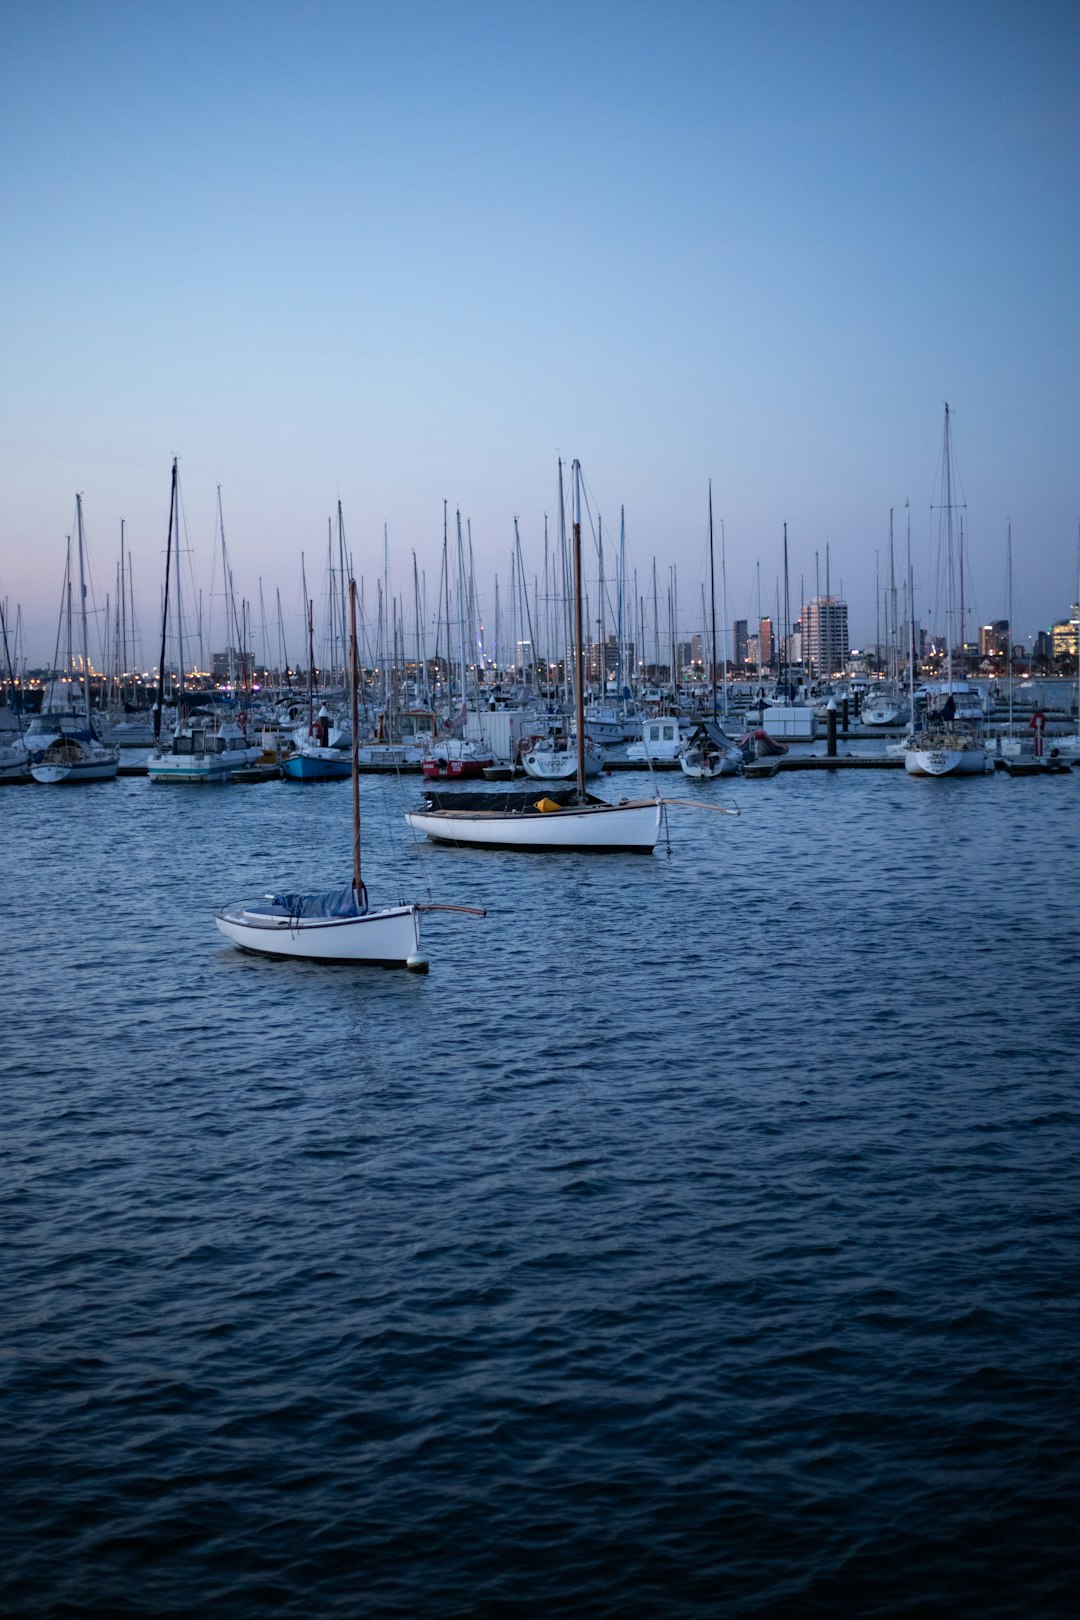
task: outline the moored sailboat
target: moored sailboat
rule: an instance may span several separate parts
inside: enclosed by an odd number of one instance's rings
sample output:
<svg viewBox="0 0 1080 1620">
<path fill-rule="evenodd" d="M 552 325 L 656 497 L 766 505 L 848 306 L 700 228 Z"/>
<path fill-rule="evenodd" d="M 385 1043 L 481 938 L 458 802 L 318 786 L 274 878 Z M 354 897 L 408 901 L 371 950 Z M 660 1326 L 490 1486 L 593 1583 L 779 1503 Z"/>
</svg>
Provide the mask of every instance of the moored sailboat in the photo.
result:
<svg viewBox="0 0 1080 1620">
<path fill-rule="evenodd" d="M 979 723 L 957 717 L 958 699 L 953 689 L 953 664 L 952 660 L 954 593 L 953 488 L 953 454 L 950 430 L 950 410 L 946 402 L 942 472 L 943 513 L 947 596 L 946 671 L 945 693 L 941 705 L 927 715 L 926 726 L 922 731 L 913 733 L 906 746 L 904 758 L 906 772 L 912 776 L 935 777 L 983 774 L 990 766 Z M 962 683 L 961 699 L 966 693 L 966 683 Z"/>
<path fill-rule="evenodd" d="M 280 957 L 394 967 L 404 966 L 413 971 L 427 972 L 427 959 L 421 954 L 420 919 L 423 911 L 458 910 L 484 914 L 474 908 L 427 905 L 411 902 L 375 909 L 370 908 L 361 868 L 361 832 L 358 751 L 358 695 L 359 673 L 356 634 L 356 586 L 349 580 L 352 711 L 352 751 L 353 867 L 351 884 L 342 889 L 313 893 L 270 893 L 260 900 L 232 902 L 214 914 L 217 926 L 227 939 L 244 950 Z"/>
<path fill-rule="evenodd" d="M 330 744 L 330 717 L 325 705 L 321 706 L 318 716 L 314 714 L 314 648 L 313 603 L 309 599 L 307 607 L 308 647 L 308 673 L 307 688 L 308 716 L 306 728 L 296 731 L 294 748 L 282 762 L 282 772 L 286 779 L 306 781 L 343 779 L 351 774 L 351 759 L 343 750 Z M 352 736 L 355 743 L 357 727 L 354 720 Z"/>
<path fill-rule="evenodd" d="M 28 742 L 31 775 L 36 782 L 47 785 L 67 785 L 116 778 L 119 768 L 119 750 L 103 743 L 96 732 L 92 716 L 90 694 L 90 668 L 86 604 L 85 553 L 81 494 L 76 494 L 76 502 L 82 651 L 81 658 L 82 715 L 76 716 L 74 705 L 68 715 L 58 716 L 58 731 L 51 737 L 46 730 L 36 734 L 39 745 Z M 71 606 L 69 577 L 67 592 L 67 609 L 70 645 Z"/>
<path fill-rule="evenodd" d="M 653 852 L 659 835 L 662 807 L 659 798 L 627 800 L 612 804 L 588 794 L 585 788 L 584 650 L 580 504 L 580 464 L 574 460 L 573 526 L 576 788 L 568 793 L 534 795 L 499 793 L 455 796 L 427 793 L 427 807 L 405 813 L 411 829 L 437 842 L 528 851 L 568 850 Z"/>
</svg>

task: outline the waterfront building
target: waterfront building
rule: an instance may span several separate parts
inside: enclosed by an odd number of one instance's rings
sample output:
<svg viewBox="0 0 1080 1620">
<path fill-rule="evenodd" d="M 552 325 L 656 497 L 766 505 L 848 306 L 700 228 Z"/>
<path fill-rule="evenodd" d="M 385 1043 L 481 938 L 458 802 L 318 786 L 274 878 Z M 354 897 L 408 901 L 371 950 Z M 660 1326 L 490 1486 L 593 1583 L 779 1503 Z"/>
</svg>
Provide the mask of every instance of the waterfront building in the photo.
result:
<svg viewBox="0 0 1080 1620">
<path fill-rule="evenodd" d="M 999 655 L 1004 656 L 1008 650 L 1010 628 L 1009 621 L 1005 618 L 979 627 L 978 640 L 978 652 L 980 659 Z"/>
<path fill-rule="evenodd" d="M 1070 617 L 1055 622 L 1050 630 L 1051 648 L 1051 655 L 1055 661 L 1062 658 L 1075 660 L 1077 656 L 1078 644 L 1080 637 L 1080 605 L 1073 604 Z"/>
<path fill-rule="evenodd" d="M 848 605 L 829 594 L 815 598 L 805 606 L 802 616 L 803 640 L 803 652 L 816 676 L 828 677 L 842 670 L 849 652 L 848 617 Z"/>
</svg>

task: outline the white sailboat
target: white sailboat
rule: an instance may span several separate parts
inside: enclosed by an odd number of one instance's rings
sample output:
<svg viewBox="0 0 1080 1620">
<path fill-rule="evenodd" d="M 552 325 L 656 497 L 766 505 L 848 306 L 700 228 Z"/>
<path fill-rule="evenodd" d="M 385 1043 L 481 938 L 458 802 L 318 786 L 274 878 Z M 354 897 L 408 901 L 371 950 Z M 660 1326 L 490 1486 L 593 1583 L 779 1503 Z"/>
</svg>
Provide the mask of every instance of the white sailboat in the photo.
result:
<svg viewBox="0 0 1080 1620">
<path fill-rule="evenodd" d="M 903 754 L 907 774 L 922 777 L 937 777 L 982 774 L 990 767 L 980 727 L 974 722 L 960 719 L 957 714 L 958 701 L 953 689 L 952 651 L 954 624 L 953 457 L 950 430 L 950 410 L 946 402 L 943 457 L 943 511 L 947 597 L 946 678 L 943 700 L 934 713 L 928 713 L 925 730 L 912 734 Z"/>
<path fill-rule="evenodd" d="M 684 775 L 691 779 L 706 780 L 738 774 L 744 766 L 743 749 L 725 733 L 717 721 L 703 718 L 678 755 L 678 763 Z"/>
<path fill-rule="evenodd" d="M 261 748 L 248 739 L 241 726 L 234 721 L 217 722 L 207 717 L 191 714 L 182 688 L 184 667 L 180 594 L 178 462 L 173 458 L 162 621 L 162 632 L 156 701 L 152 711 L 155 743 L 147 762 L 147 777 L 153 783 L 198 784 L 229 782 L 232 772 L 255 763 L 261 757 Z M 176 621 L 178 628 L 178 658 L 180 685 L 176 708 L 176 720 L 171 736 L 165 741 L 161 735 L 171 576 L 173 572 L 174 533 L 176 537 Z"/>
<path fill-rule="evenodd" d="M 484 915 L 473 908 L 404 903 L 372 910 L 362 876 L 358 744 L 358 700 L 359 668 L 356 637 L 356 586 L 349 580 L 352 711 L 352 750 L 353 870 L 351 883 L 343 889 L 314 893 L 270 893 L 258 900 L 232 902 L 214 914 L 217 926 L 227 939 L 242 949 L 266 955 L 321 961 L 405 968 L 426 973 L 428 964 L 421 951 L 420 922 L 422 912 L 436 910 L 462 910 Z"/>
<path fill-rule="evenodd" d="M 568 780 L 577 774 L 578 751 L 576 738 L 559 732 L 537 739 L 534 744 L 520 755 L 520 763 L 529 776 L 538 780 Z M 587 779 L 596 777 L 603 771 L 606 761 L 606 753 L 589 735 L 585 737 L 583 746 L 584 774 Z"/>
<path fill-rule="evenodd" d="M 57 733 L 51 737 L 46 733 L 38 733 L 38 745 L 28 742 L 31 775 L 36 782 L 47 785 L 67 785 L 116 778 L 119 768 L 119 750 L 103 743 L 96 733 L 91 712 L 83 521 L 80 494 L 76 498 L 82 651 L 81 655 L 82 716 L 61 716 Z M 70 642 L 70 581 L 67 596 Z"/>
<path fill-rule="evenodd" d="M 443 794 L 428 790 L 426 808 L 405 813 L 411 829 L 435 842 L 526 851 L 568 850 L 653 852 L 659 835 L 662 807 L 658 797 L 609 803 L 587 794 L 585 787 L 584 655 L 580 504 L 580 464 L 575 459 L 573 511 L 574 629 L 576 727 L 576 789 L 537 796 L 529 793 Z"/>
</svg>

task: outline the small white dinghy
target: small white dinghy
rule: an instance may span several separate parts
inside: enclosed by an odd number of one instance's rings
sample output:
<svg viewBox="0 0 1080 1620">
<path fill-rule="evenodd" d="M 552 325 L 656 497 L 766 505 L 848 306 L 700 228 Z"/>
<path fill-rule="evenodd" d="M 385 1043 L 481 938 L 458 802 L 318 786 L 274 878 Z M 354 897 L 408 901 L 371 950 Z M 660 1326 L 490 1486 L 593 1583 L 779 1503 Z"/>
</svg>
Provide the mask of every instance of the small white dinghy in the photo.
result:
<svg viewBox="0 0 1080 1620">
<path fill-rule="evenodd" d="M 254 952 L 328 962 L 346 962 L 385 966 L 405 966 L 415 971 L 426 971 L 427 963 L 420 950 L 420 906 L 411 903 L 369 911 L 364 892 L 359 897 L 351 884 L 343 890 L 329 893 L 267 895 L 260 901 L 230 903 L 214 914 L 218 928 L 235 945 Z"/>
<path fill-rule="evenodd" d="M 213 914 L 218 928 L 233 944 L 245 950 L 273 956 L 387 967 L 404 967 L 417 972 L 427 972 L 428 963 L 420 948 L 420 913 L 435 910 L 460 910 L 485 915 L 475 908 L 404 903 L 371 910 L 361 874 L 358 742 L 358 697 L 359 668 L 356 637 L 356 585 L 349 580 L 352 708 L 352 740 L 353 874 L 349 886 L 331 892 L 266 894 L 261 900 L 232 902 Z"/>
</svg>

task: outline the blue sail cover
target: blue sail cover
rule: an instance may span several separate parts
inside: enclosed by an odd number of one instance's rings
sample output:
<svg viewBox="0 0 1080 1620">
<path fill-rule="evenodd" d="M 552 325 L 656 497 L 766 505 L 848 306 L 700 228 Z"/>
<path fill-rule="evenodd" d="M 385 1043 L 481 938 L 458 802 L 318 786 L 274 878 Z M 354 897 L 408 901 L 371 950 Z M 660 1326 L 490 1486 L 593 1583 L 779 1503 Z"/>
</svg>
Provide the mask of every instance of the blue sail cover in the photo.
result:
<svg viewBox="0 0 1080 1620">
<path fill-rule="evenodd" d="M 358 906 L 352 884 L 342 889 L 312 894 L 294 893 L 274 894 L 271 898 L 273 906 L 287 912 L 292 917 L 299 919 L 325 919 L 357 917 L 364 914 L 366 906 Z"/>
</svg>

